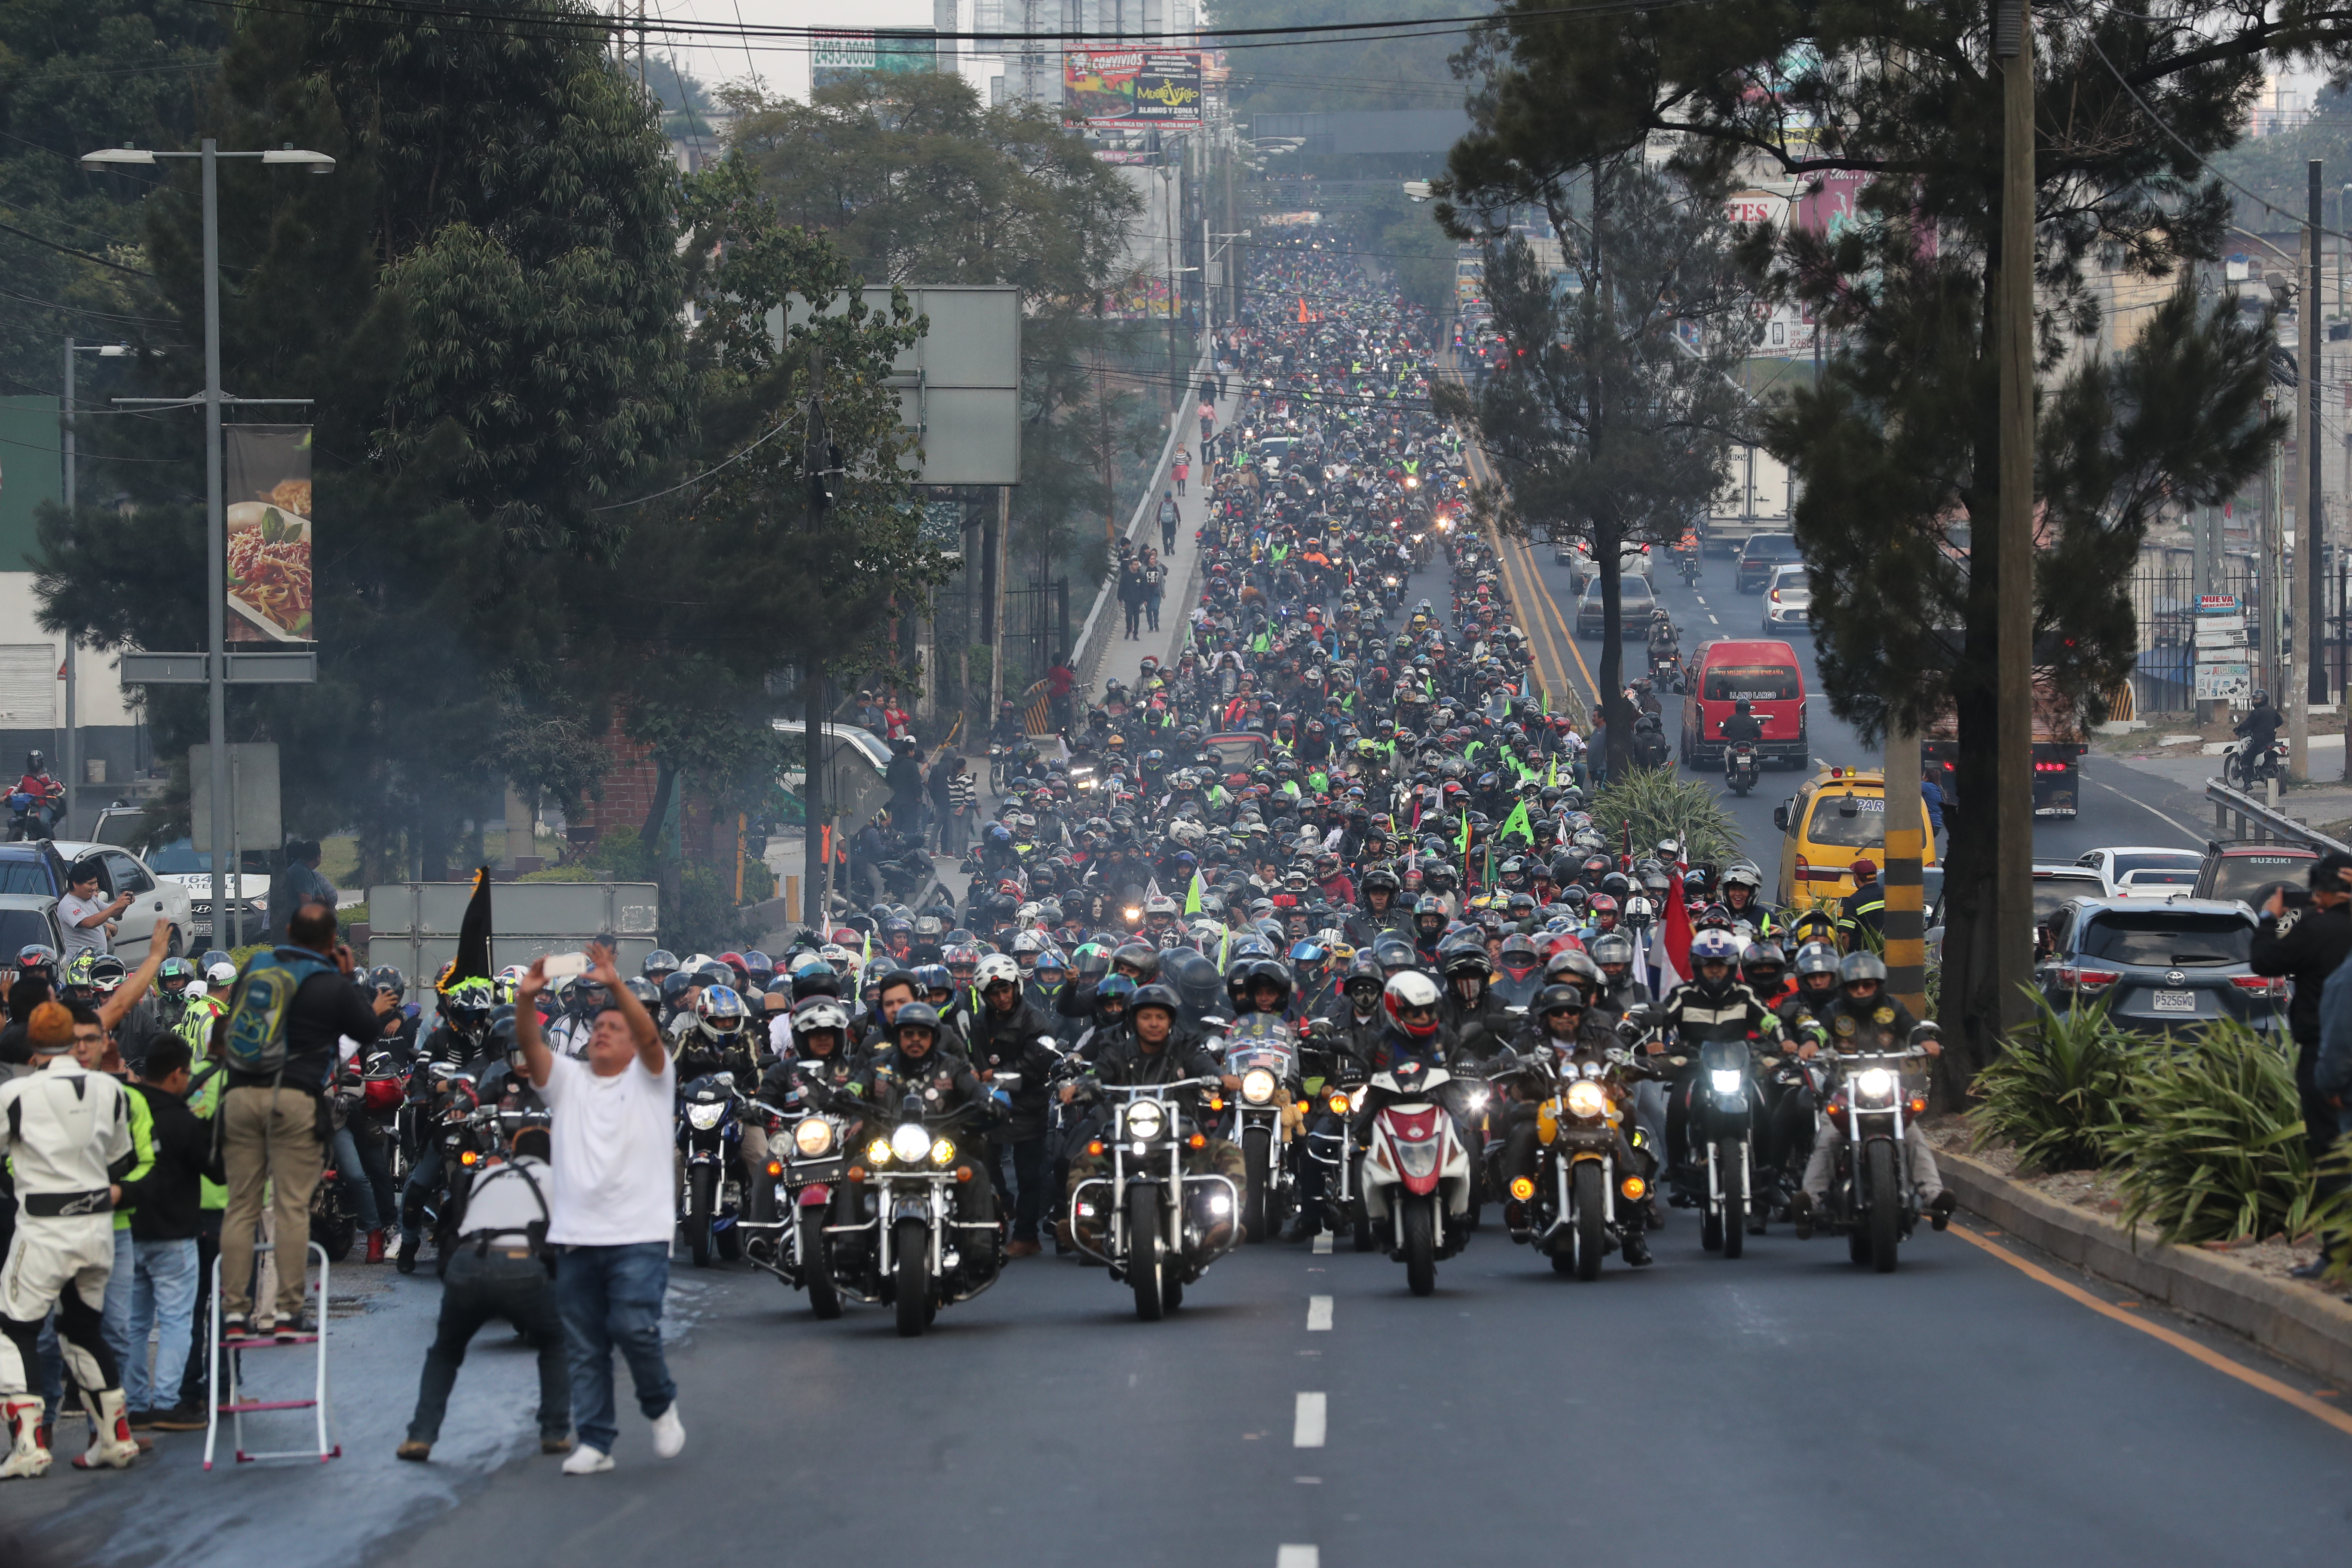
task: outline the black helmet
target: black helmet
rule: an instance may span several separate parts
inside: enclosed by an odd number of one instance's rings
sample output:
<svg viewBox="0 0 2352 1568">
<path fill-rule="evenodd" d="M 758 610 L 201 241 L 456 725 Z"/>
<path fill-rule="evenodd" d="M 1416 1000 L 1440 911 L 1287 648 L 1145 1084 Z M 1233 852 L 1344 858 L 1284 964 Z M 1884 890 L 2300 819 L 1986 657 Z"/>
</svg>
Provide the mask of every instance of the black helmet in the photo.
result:
<svg viewBox="0 0 2352 1568">
<path fill-rule="evenodd" d="M 396 1001 L 404 997 L 407 982 L 402 971 L 393 965 L 378 965 L 368 973 L 369 988 L 379 994 L 390 994 Z"/>
<path fill-rule="evenodd" d="M 1370 952 L 1360 951 L 1350 963 L 1341 984 L 1341 992 L 1352 997 L 1367 990 L 1376 998 L 1385 986 L 1386 977 L 1380 963 Z"/>
<path fill-rule="evenodd" d="M 1386 933 L 1376 939 L 1372 948 L 1372 954 L 1378 965 L 1386 974 L 1415 965 L 1419 960 L 1410 942 L 1392 933 Z"/>
<path fill-rule="evenodd" d="M 1883 984 L 1887 977 L 1887 966 L 1878 956 L 1866 951 L 1850 953 L 1841 962 L 1840 973 L 1841 986 L 1849 986 L 1860 981 L 1875 981 Z"/>
<path fill-rule="evenodd" d="M 1449 978 L 1469 975 L 1482 978 L 1490 977 L 1493 973 L 1493 963 L 1482 942 L 1474 936 L 1465 936 L 1450 942 L 1441 953 L 1440 960 L 1444 973 Z"/>
<path fill-rule="evenodd" d="M 1139 942 L 1127 942 L 1110 954 L 1110 963 L 1113 967 L 1124 966 L 1139 983 L 1147 984 L 1158 977 L 1160 966 L 1160 953 L 1156 948 Z"/>
<path fill-rule="evenodd" d="M 1529 1005 L 1529 1014 L 1539 1019 L 1553 1012 L 1569 1008 L 1581 1014 L 1588 1005 L 1583 992 L 1577 986 L 1563 983 L 1547 984 L 1538 992 Z"/>
<path fill-rule="evenodd" d="M 1741 716 L 1749 716 L 1752 712 L 1752 706 L 1749 699 L 1742 697 L 1735 700 L 1734 708 L 1735 713 Z"/>
<path fill-rule="evenodd" d="M 1128 1011 L 1130 1016 L 1147 1007 L 1162 1007 L 1170 1016 L 1171 1025 L 1181 1018 L 1183 1012 L 1182 1004 L 1176 992 L 1170 985 L 1155 983 L 1138 989 L 1129 1000 Z"/>
<path fill-rule="evenodd" d="M 640 966 L 640 975 L 659 984 L 681 966 L 677 955 L 666 949 L 656 949 L 646 956 Z"/>
<path fill-rule="evenodd" d="M 1634 962 L 1636 952 L 1632 939 L 1622 932 L 1614 931 L 1599 934 L 1591 942 L 1588 950 L 1589 957 L 1598 966 L 1604 967 L 1612 963 L 1630 965 Z"/>
<path fill-rule="evenodd" d="M 1801 983 L 1806 977 L 1817 975 L 1838 976 L 1840 969 L 1840 956 L 1835 947 L 1826 942 L 1811 941 L 1800 947 L 1795 956 L 1793 969 Z"/>
<path fill-rule="evenodd" d="M 903 1045 L 903 1033 L 911 1026 L 929 1030 L 935 1043 L 940 1031 L 939 1014 L 929 1004 L 917 1001 L 901 1005 L 892 1020 L 888 1032 L 894 1044 Z"/>
</svg>

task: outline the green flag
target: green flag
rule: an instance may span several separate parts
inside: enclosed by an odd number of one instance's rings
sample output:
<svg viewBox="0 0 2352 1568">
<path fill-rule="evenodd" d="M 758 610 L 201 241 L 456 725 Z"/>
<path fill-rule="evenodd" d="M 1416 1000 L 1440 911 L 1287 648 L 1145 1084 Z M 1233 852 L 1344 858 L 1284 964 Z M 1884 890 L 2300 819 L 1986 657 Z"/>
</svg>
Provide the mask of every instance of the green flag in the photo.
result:
<svg viewBox="0 0 2352 1568">
<path fill-rule="evenodd" d="M 1199 915 L 1202 910 L 1203 883 L 1200 873 L 1196 870 L 1192 877 L 1183 911 L 1187 916 Z"/>
<path fill-rule="evenodd" d="M 1466 807 L 1462 814 L 1461 824 L 1461 830 L 1458 841 L 1458 848 L 1466 858 L 1471 839 L 1471 832 Z"/>
<path fill-rule="evenodd" d="M 1497 833 L 1498 837 L 1507 837 L 1516 831 L 1524 837 L 1531 846 L 1534 841 L 1528 804 L 1522 799 L 1517 805 Z"/>
</svg>

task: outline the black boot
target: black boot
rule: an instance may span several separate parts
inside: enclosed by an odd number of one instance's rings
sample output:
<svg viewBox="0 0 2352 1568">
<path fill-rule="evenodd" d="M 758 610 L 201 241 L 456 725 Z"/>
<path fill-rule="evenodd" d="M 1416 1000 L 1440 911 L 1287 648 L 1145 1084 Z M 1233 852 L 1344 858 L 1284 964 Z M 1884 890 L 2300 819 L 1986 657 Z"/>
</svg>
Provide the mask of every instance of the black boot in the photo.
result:
<svg viewBox="0 0 2352 1568">
<path fill-rule="evenodd" d="M 1813 1205 L 1810 1195 L 1801 1190 L 1790 1198 L 1790 1212 L 1796 1237 L 1801 1240 L 1809 1240 L 1814 1233 Z"/>
<path fill-rule="evenodd" d="M 1649 1266 L 1653 1260 L 1643 1228 L 1637 1224 L 1627 1230 L 1622 1245 L 1622 1253 L 1624 1262 L 1635 1268 Z"/>
<path fill-rule="evenodd" d="M 1948 1188 L 1938 1194 L 1928 1206 L 1933 1228 L 1938 1232 L 1948 1228 L 1951 1215 L 1957 1207 L 1956 1194 Z"/>
</svg>

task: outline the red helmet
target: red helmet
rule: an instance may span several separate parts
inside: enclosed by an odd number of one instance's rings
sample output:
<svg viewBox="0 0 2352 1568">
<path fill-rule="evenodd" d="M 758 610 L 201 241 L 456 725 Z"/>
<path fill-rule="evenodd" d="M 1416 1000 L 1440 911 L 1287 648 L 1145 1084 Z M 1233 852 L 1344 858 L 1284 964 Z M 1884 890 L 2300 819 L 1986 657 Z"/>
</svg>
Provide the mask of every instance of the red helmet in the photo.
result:
<svg viewBox="0 0 2352 1568">
<path fill-rule="evenodd" d="M 1439 1026 L 1437 1015 L 1440 994 L 1435 982 L 1419 970 L 1404 969 L 1391 977 L 1384 987 L 1383 1005 L 1391 1022 L 1400 1030 L 1417 1038 L 1425 1038 L 1435 1034 Z M 1425 1012 L 1425 1020 L 1416 1023 L 1402 1016 L 1409 1010 Z"/>
</svg>

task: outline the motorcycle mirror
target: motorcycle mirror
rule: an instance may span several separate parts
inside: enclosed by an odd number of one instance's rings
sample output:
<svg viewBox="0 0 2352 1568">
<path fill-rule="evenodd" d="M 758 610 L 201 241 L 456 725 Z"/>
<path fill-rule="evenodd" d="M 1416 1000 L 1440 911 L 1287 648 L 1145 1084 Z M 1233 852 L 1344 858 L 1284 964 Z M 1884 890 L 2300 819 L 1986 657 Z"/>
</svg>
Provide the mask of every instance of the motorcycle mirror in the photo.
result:
<svg viewBox="0 0 2352 1568">
<path fill-rule="evenodd" d="M 923 1100 L 919 1094 L 910 1092 L 902 1100 L 901 1118 L 909 1121 L 921 1121 L 924 1114 Z"/>
</svg>

